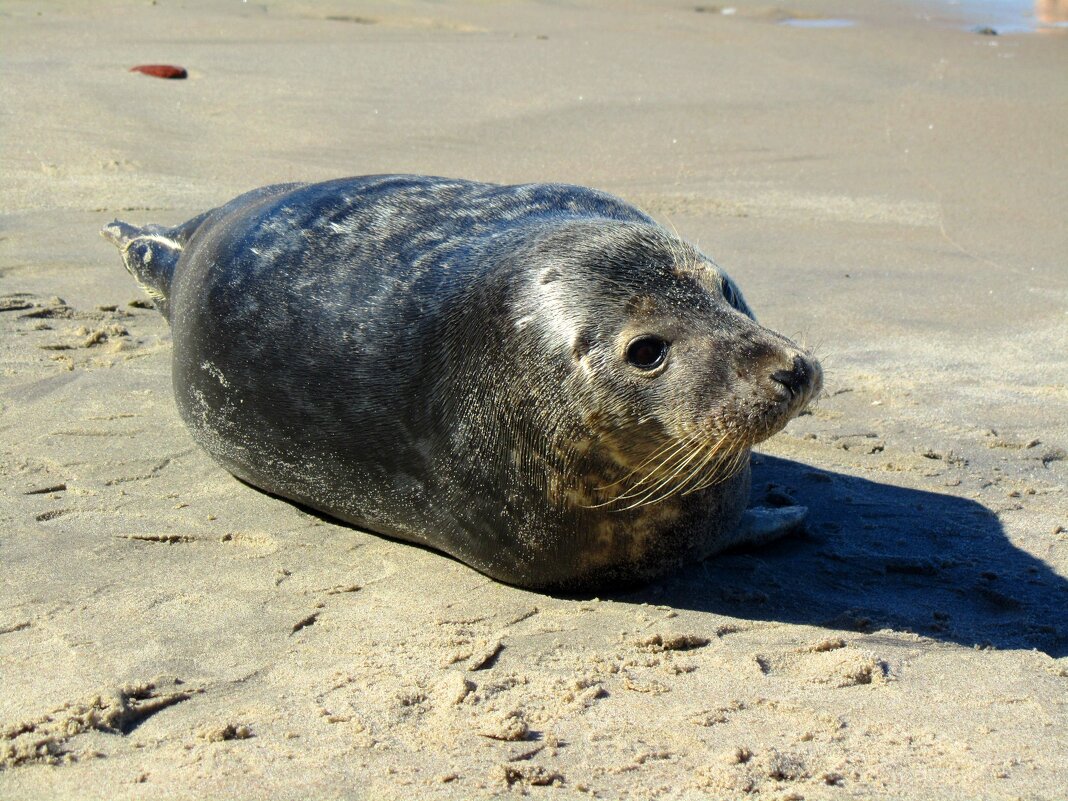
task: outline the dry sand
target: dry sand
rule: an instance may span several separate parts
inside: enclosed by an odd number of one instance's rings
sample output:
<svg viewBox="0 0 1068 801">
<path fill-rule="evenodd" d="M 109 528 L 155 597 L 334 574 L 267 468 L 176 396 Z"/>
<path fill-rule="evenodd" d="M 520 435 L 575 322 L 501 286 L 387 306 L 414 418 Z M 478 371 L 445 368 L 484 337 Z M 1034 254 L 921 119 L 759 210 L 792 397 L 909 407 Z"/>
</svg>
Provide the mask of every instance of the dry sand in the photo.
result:
<svg viewBox="0 0 1068 801">
<path fill-rule="evenodd" d="M 979 36 L 938 8 L 829 0 L 779 7 L 743 1 L 731 15 L 689 2 L 566 3 L 51 3 L 7 1 L 0 10 L 0 310 L 0 795 L 4 798 L 481 798 L 526 792 L 541 798 L 1056 799 L 1068 788 L 1068 362 L 1068 38 L 1060 35 Z M 813 510 L 805 536 L 716 559 L 630 594 L 600 598 L 556 598 L 502 586 L 445 557 L 320 519 L 236 482 L 191 442 L 171 402 L 168 331 L 96 231 L 113 217 L 173 224 L 259 184 L 396 170 L 501 181 L 556 180 L 599 186 L 640 204 L 714 255 L 733 274 L 766 324 L 816 343 L 828 375 L 820 405 L 766 445 L 756 467 L 756 499 L 797 500 Z M 851 28 L 794 28 L 778 23 L 792 12 L 855 19 Z M 167 82 L 126 71 L 136 63 L 184 64 L 190 79 Z"/>
</svg>

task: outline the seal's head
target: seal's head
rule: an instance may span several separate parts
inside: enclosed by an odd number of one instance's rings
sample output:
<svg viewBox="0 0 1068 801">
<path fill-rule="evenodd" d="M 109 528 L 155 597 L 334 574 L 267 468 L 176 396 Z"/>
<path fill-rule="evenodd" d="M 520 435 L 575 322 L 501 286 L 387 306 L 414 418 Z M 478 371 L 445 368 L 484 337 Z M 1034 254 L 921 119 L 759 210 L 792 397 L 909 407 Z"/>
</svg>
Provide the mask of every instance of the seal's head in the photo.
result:
<svg viewBox="0 0 1068 801">
<path fill-rule="evenodd" d="M 699 493 L 730 478 L 748 465 L 749 448 L 779 431 L 821 391 L 823 370 L 813 356 L 787 338 L 758 324 L 735 283 L 709 258 L 656 225 L 585 220 L 559 227 L 537 243 L 539 270 L 525 298 L 538 307 L 543 351 L 570 361 L 567 389 L 579 402 L 584 430 L 577 443 L 585 458 L 577 501 L 620 511 Z"/>
<path fill-rule="evenodd" d="M 777 432 L 821 390 L 822 370 L 812 355 L 784 337 L 758 324 L 737 287 L 710 258 L 653 223 L 588 218 L 555 220 L 495 240 L 494 265 L 471 290 L 442 339 L 450 344 L 441 392 L 452 424 L 449 452 L 469 454 L 463 474 L 449 478 L 473 501 L 470 520 L 507 520 L 513 548 L 494 557 L 493 574 L 526 586 L 569 588 L 646 580 L 738 543 L 737 530 L 748 500 L 750 447 Z"/>
</svg>

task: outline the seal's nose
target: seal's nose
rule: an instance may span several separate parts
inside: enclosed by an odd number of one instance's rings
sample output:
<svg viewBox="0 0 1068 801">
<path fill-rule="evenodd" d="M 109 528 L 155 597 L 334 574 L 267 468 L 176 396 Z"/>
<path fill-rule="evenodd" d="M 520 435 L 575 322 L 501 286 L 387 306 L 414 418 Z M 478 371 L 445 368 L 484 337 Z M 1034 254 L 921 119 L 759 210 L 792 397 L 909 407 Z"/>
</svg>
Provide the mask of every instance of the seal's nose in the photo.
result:
<svg viewBox="0 0 1068 801">
<path fill-rule="evenodd" d="M 805 359 L 799 355 L 795 355 L 791 367 L 787 369 L 780 369 L 771 374 L 771 379 L 780 384 L 787 390 L 791 399 L 797 398 L 810 390 L 816 369 Z"/>
</svg>

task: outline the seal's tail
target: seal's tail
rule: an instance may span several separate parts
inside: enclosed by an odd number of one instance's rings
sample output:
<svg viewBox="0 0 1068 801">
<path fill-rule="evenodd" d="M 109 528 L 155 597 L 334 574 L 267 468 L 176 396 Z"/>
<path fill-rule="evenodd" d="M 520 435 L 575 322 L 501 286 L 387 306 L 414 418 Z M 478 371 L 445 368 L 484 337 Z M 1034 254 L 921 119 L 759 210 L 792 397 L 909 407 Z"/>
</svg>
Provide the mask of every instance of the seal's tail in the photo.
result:
<svg viewBox="0 0 1068 801">
<path fill-rule="evenodd" d="M 176 265 L 186 243 L 210 212 L 206 212 L 172 229 L 158 225 L 138 227 L 116 220 L 104 227 L 100 234 L 119 248 L 125 266 L 164 317 L 171 320 L 168 299 Z"/>
</svg>

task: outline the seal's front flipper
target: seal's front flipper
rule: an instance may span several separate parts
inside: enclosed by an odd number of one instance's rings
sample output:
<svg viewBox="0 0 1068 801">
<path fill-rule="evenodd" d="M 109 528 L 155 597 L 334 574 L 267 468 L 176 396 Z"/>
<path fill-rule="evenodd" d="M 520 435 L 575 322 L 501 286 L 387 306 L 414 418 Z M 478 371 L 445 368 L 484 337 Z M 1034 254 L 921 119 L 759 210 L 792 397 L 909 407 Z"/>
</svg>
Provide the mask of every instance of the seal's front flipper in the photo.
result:
<svg viewBox="0 0 1068 801">
<path fill-rule="evenodd" d="M 803 506 L 786 506 L 784 507 L 749 507 L 744 513 L 730 542 L 724 544 L 723 549 L 741 546 L 763 545 L 788 535 L 802 531 L 808 514 L 808 508 Z"/>
<path fill-rule="evenodd" d="M 140 228 L 117 220 L 102 228 L 101 234 L 119 248 L 126 268 L 149 296 L 159 311 L 169 320 L 168 296 L 174 273 L 184 243 L 173 234 L 181 229 L 169 229 L 153 225 Z"/>
</svg>

